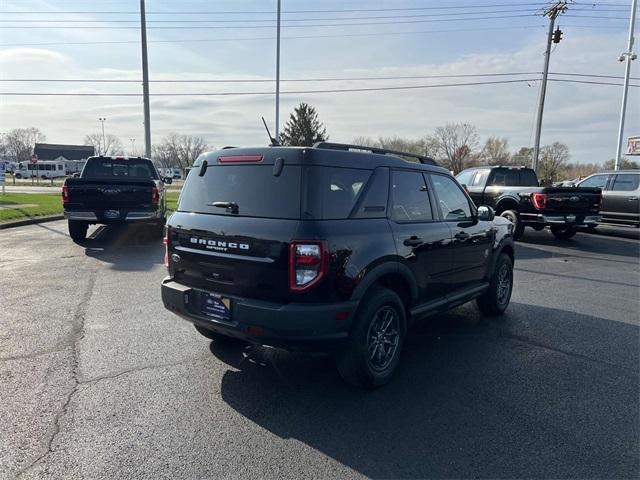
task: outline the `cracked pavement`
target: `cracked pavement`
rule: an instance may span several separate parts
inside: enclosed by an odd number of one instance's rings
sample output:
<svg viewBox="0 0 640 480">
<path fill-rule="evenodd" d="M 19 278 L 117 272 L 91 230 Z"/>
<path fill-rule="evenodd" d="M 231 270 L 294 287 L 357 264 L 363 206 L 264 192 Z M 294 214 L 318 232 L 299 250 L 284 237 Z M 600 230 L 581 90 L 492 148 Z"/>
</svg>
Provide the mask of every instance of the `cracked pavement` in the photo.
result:
<svg viewBox="0 0 640 480">
<path fill-rule="evenodd" d="M 528 231 L 517 249 L 516 288 L 507 316 L 499 320 L 482 319 L 471 304 L 417 326 L 408 340 L 398 376 L 389 386 L 368 393 L 343 385 L 328 357 L 291 354 L 264 348 L 233 349 L 216 346 L 162 307 L 158 285 L 164 275 L 162 242 L 146 235 L 143 228 L 117 229 L 94 228 L 85 245 L 75 245 L 67 236 L 65 222 L 52 222 L 0 231 L 0 478 L 241 478 L 359 477 L 398 478 L 435 477 L 639 478 L 639 460 L 639 245 L 637 231 L 612 230 L 617 236 L 579 234 L 571 242 L 557 243 L 549 233 Z"/>
</svg>

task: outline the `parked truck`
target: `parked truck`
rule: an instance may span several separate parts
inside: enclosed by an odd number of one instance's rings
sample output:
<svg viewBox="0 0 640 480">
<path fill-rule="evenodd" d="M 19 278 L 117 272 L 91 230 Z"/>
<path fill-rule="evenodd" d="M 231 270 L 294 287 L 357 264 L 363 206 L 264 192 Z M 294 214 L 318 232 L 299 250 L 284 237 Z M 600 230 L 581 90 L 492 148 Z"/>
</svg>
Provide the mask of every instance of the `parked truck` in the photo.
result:
<svg viewBox="0 0 640 480">
<path fill-rule="evenodd" d="M 599 212 L 602 197 L 600 188 L 566 187 L 540 187 L 535 171 L 531 168 L 507 166 L 469 168 L 459 173 L 456 178 L 464 187 L 477 205 L 488 205 L 494 208 L 496 213 L 510 220 L 514 225 L 514 238 L 518 239 L 523 233 L 526 226 L 541 231 L 548 225 L 552 234 L 559 239 L 569 239 L 575 235 L 578 227 L 586 227 L 596 225 L 602 220 Z"/>
</svg>

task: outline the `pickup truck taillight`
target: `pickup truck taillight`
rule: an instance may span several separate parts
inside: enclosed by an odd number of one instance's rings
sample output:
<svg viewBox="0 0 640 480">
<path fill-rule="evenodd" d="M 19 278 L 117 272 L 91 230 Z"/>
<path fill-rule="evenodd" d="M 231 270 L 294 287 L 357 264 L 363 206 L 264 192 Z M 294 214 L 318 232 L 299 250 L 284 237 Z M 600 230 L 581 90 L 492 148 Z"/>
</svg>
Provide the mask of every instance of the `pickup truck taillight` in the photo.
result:
<svg viewBox="0 0 640 480">
<path fill-rule="evenodd" d="M 170 231 L 165 225 L 165 234 L 163 240 L 163 245 L 165 246 L 164 265 L 164 266 L 168 268 L 169 266 L 168 245 L 170 241 Z"/>
<path fill-rule="evenodd" d="M 531 201 L 535 209 L 541 210 L 545 209 L 547 206 L 547 194 L 543 193 L 535 193 L 531 194 Z"/>
<path fill-rule="evenodd" d="M 154 186 L 152 189 L 151 193 L 152 193 L 151 203 L 154 205 L 158 205 L 159 201 L 159 192 L 158 188 Z"/>
<path fill-rule="evenodd" d="M 62 201 L 63 205 L 68 203 L 69 201 L 69 190 L 67 185 L 63 185 L 62 190 Z"/>
<path fill-rule="evenodd" d="M 289 269 L 289 290 L 298 292 L 307 290 L 318 283 L 327 273 L 329 261 L 327 243 L 324 241 L 292 241 L 290 244 Z"/>
</svg>

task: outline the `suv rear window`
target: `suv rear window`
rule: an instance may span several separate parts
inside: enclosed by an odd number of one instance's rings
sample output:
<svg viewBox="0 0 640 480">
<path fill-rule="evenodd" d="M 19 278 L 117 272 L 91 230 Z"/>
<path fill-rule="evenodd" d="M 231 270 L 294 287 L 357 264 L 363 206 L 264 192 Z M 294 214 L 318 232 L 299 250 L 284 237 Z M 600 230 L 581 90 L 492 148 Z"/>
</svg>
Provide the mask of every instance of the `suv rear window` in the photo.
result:
<svg viewBox="0 0 640 480">
<path fill-rule="evenodd" d="M 298 219 L 300 214 L 301 166 L 285 165 L 279 176 L 274 176 L 273 165 L 210 165 L 203 176 L 198 176 L 198 167 L 188 175 L 183 188 L 177 211 L 212 214 L 287 219 Z M 238 205 L 238 212 L 234 213 L 228 209 L 211 206 L 212 202 L 232 202 Z"/>
<path fill-rule="evenodd" d="M 304 168 L 306 191 L 303 202 L 302 219 L 344 219 L 348 218 L 356 203 L 363 192 L 366 184 L 371 174 L 370 170 L 333 167 L 314 166 Z"/>
</svg>

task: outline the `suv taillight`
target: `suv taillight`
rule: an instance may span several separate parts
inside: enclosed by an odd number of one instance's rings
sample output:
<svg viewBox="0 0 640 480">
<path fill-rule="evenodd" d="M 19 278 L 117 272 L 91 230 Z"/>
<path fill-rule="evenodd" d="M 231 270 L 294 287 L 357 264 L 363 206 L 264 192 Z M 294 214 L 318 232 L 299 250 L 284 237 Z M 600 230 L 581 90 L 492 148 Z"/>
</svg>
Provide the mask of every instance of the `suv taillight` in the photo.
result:
<svg viewBox="0 0 640 480">
<path fill-rule="evenodd" d="M 292 241 L 290 245 L 289 270 L 289 287 L 291 291 L 303 291 L 308 289 L 317 284 L 324 276 L 328 270 L 328 250 L 326 241 Z"/>
<path fill-rule="evenodd" d="M 67 185 L 63 185 L 62 190 L 62 201 L 63 205 L 68 203 L 69 201 L 69 190 Z"/>
<path fill-rule="evenodd" d="M 151 201 L 152 205 L 158 205 L 159 201 L 159 192 L 158 188 L 154 186 L 155 187 L 152 187 L 151 195 L 152 193 Z"/>
<path fill-rule="evenodd" d="M 535 193 L 531 194 L 531 201 L 535 209 L 541 210 L 545 209 L 547 206 L 547 194 L 543 193 Z"/>
</svg>

